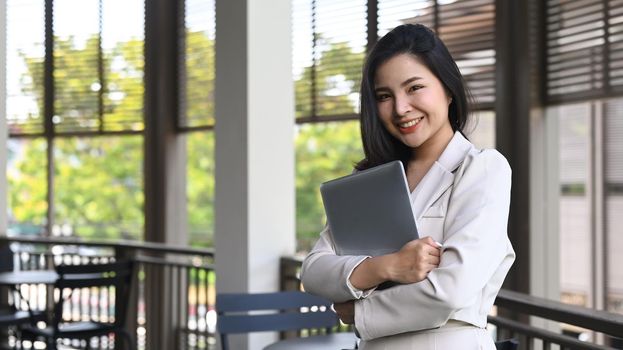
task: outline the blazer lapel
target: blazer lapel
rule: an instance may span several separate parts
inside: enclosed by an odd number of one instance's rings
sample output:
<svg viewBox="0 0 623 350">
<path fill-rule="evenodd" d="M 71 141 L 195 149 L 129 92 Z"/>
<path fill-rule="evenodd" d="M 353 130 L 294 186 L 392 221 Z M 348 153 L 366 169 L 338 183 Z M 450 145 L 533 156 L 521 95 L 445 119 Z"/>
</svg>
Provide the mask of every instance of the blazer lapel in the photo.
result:
<svg viewBox="0 0 623 350">
<path fill-rule="evenodd" d="M 413 212 L 416 222 L 420 219 L 425 211 L 453 184 L 454 178 L 453 172 L 456 170 L 473 146 L 461 133 L 455 132 L 454 136 L 446 148 L 414 190 L 411 197 Z"/>
<path fill-rule="evenodd" d="M 412 204 L 414 216 L 417 222 L 423 214 L 453 183 L 454 175 L 440 166 L 438 162 L 436 162 L 421 181 L 413 193 L 412 198 Z"/>
</svg>

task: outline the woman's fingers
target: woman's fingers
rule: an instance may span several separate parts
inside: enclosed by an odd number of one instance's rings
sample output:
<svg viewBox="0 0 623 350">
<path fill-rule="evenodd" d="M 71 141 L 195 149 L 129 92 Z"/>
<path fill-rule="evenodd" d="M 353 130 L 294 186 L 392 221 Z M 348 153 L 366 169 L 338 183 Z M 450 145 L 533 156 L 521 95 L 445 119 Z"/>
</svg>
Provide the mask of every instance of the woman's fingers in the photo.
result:
<svg viewBox="0 0 623 350">
<path fill-rule="evenodd" d="M 437 256 L 431 256 L 429 260 L 429 264 L 434 265 L 432 266 L 438 267 L 440 262 L 440 258 Z"/>
<path fill-rule="evenodd" d="M 429 248 L 428 251 L 429 255 L 435 256 L 439 257 L 441 254 L 441 250 L 438 248 Z"/>
</svg>

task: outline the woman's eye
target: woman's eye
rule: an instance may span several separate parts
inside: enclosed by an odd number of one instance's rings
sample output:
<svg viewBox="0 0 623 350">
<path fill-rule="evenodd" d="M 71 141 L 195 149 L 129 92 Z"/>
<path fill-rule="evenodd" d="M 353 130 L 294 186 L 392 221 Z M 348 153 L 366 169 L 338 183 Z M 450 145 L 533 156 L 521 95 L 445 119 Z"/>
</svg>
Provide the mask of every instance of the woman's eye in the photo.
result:
<svg viewBox="0 0 623 350">
<path fill-rule="evenodd" d="M 384 101 L 390 98 L 389 94 L 380 94 L 376 95 L 377 102 L 378 101 Z"/>
<path fill-rule="evenodd" d="M 413 92 L 418 90 L 424 86 L 418 85 L 413 85 L 409 87 L 409 92 Z"/>
</svg>

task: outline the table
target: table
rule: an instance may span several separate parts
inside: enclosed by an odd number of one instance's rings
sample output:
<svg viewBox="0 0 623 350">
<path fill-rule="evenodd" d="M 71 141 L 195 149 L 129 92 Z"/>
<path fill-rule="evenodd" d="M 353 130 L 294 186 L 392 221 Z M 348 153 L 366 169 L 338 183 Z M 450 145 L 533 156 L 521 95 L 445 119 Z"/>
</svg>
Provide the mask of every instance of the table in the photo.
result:
<svg viewBox="0 0 623 350">
<path fill-rule="evenodd" d="M 57 272 L 53 270 L 29 270 L 27 271 L 20 271 L 0 272 L 0 285 L 11 286 L 17 294 L 19 294 L 21 300 L 23 300 L 30 310 L 30 304 L 27 298 L 23 296 L 19 285 L 33 285 L 40 284 L 53 285 L 58 280 L 59 276 Z"/>
<path fill-rule="evenodd" d="M 273 343 L 264 348 L 264 350 L 330 350 L 355 349 L 358 338 L 356 337 L 354 333 L 331 333 L 331 334 L 311 336 L 304 338 L 299 338 L 283 340 Z"/>
<path fill-rule="evenodd" d="M 0 285 L 9 286 L 14 289 L 16 293 L 18 293 L 20 298 L 25 302 L 30 311 L 30 303 L 22 294 L 19 285 L 29 284 L 27 285 L 40 284 L 53 285 L 59 277 L 56 271 L 52 270 L 31 270 L 29 271 L 20 271 L 0 272 Z M 6 342 L 6 334 L 0 333 L 0 343 Z"/>
<path fill-rule="evenodd" d="M 55 283 L 59 277 L 57 273 L 53 270 L 33 270 L 29 271 L 23 271 L 1 272 L 0 275 L 0 285 L 4 285 L 15 286 L 23 284 L 44 284 L 51 285 Z"/>
</svg>

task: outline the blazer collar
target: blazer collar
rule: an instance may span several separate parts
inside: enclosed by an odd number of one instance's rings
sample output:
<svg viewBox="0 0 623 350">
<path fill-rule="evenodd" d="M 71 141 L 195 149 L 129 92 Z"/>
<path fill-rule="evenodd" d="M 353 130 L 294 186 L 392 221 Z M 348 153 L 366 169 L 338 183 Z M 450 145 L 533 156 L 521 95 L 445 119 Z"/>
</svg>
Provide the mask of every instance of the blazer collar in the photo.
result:
<svg viewBox="0 0 623 350">
<path fill-rule="evenodd" d="M 452 185 L 454 178 L 453 172 L 457 169 L 464 159 L 469 151 L 474 147 L 460 132 L 455 132 L 453 137 L 438 159 L 420 182 L 412 193 L 411 198 L 414 217 L 419 220 L 428 208 Z"/>
</svg>

